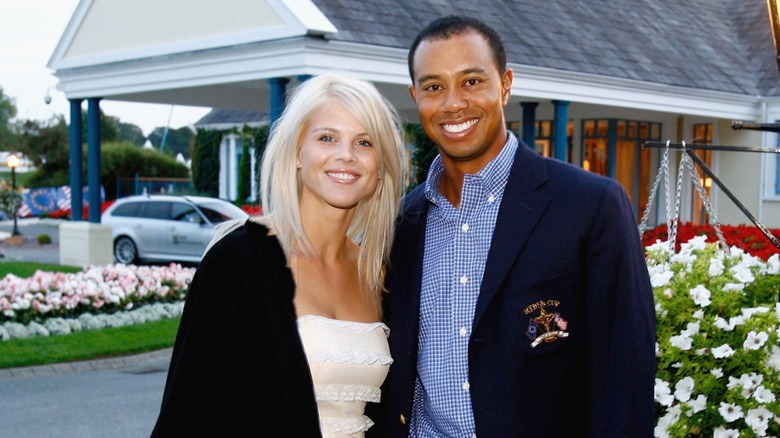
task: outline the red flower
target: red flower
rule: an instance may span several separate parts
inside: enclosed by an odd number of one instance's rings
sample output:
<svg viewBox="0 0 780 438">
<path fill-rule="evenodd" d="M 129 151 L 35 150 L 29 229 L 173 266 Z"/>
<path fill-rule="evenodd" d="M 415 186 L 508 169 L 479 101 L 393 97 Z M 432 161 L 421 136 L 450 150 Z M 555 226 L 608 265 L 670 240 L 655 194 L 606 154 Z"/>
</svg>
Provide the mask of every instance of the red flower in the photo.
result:
<svg viewBox="0 0 780 438">
<path fill-rule="evenodd" d="M 760 229 L 754 226 L 742 225 L 721 225 L 720 228 L 726 243 L 730 247 L 735 246 L 756 257 L 760 258 L 765 261 L 774 254 L 780 254 L 780 251 L 768 237 L 764 235 Z M 676 251 L 680 250 L 681 243 L 687 242 L 695 236 L 704 235 L 707 242 L 718 242 L 718 237 L 714 227 L 708 224 L 704 225 L 695 225 L 690 222 L 677 224 Z M 664 241 L 668 240 L 667 224 L 663 224 L 647 230 L 642 235 L 643 246 L 654 244 L 657 240 Z M 768 229 L 771 234 L 780 240 L 780 229 Z"/>
</svg>

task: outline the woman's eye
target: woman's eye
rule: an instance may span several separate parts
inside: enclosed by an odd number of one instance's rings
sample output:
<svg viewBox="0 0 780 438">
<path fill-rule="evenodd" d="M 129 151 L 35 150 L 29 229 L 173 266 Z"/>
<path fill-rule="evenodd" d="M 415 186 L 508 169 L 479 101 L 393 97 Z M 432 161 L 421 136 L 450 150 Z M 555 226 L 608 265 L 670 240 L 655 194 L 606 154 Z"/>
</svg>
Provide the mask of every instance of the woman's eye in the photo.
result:
<svg viewBox="0 0 780 438">
<path fill-rule="evenodd" d="M 359 140 L 355 143 L 358 145 L 362 147 L 371 147 L 374 145 L 368 140 Z"/>
<path fill-rule="evenodd" d="M 330 135 L 324 135 L 320 137 L 320 141 L 325 142 L 332 142 L 336 140 Z"/>
</svg>

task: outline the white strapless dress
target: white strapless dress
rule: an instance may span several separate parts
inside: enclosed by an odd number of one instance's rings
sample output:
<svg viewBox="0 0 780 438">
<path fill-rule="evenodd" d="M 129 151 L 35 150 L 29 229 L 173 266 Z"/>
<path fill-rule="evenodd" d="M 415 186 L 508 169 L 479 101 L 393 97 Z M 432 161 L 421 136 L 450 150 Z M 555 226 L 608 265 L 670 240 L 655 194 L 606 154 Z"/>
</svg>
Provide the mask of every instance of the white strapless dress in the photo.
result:
<svg viewBox="0 0 780 438">
<path fill-rule="evenodd" d="M 321 316 L 305 315 L 297 320 L 300 335 L 312 374 L 319 414 L 321 431 L 324 438 L 364 437 L 364 433 L 375 423 L 363 413 L 367 402 L 377 403 L 380 399 L 380 387 L 388 372 L 392 359 L 389 352 L 388 338 L 389 328 L 381 322 L 370 323 L 336 320 Z"/>
</svg>

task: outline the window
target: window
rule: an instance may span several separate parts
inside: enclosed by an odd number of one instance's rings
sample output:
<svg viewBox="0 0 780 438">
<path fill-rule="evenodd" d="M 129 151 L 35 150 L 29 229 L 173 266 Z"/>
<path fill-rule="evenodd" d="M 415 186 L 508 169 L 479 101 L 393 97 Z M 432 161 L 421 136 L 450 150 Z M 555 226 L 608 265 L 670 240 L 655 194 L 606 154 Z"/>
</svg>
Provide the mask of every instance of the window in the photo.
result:
<svg viewBox="0 0 780 438">
<path fill-rule="evenodd" d="M 691 223 L 698 225 L 703 225 L 709 223 L 709 216 L 702 200 L 695 185 L 691 184 L 691 197 L 692 201 L 691 206 Z M 713 125 L 708 123 L 706 124 L 693 124 L 693 144 L 712 145 L 713 139 Z M 700 176 L 699 181 L 704 188 L 708 203 L 711 198 L 711 193 L 712 179 L 696 166 L 696 169 Z M 710 169 L 712 165 L 712 150 L 706 150 L 696 149 L 695 153 Z"/>
</svg>

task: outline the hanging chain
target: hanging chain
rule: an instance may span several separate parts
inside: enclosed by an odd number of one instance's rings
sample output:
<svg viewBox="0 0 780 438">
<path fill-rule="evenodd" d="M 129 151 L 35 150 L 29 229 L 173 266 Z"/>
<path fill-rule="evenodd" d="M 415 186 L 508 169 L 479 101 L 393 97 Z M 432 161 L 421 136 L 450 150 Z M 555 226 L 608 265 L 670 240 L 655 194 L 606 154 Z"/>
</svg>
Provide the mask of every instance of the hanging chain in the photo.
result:
<svg viewBox="0 0 780 438">
<path fill-rule="evenodd" d="M 676 244 L 680 207 L 681 197 L 682 181 L 686 163 L 686 159 L 690 161 L 690 159 L 685 152 L 685 143 L 683 140 L 682 145 L 682 157 L 678 168 L 675 194 L 674 201 L 674 214 L 671 218 L 667 209 L 667 218 L 668 241 L 670 249 L 670 254 L 676 253 Z"/>
<path fill-rule="evenodd" d="M 728 245 L 723 235 L 722 230 L 711 203 L 709 201 L 704 187 L 701 182 L 700 176 L 695 168 L 693 161 L 690 158 L 686 152 L 684 158 L 687 164 L 687 169 L 696 189 L 700 199 L 706 210 L 711 224 L 715 231 L 721 246 L 724 250 L 728 251 Z"/>
<path fill-rule="evenodd" d="M 664 151 L 661 162 L 659 166 L 659 170 L 653 183 L 649 197 L 638 228 L 641 236 L 646 229 L 650 214 L 650 211 L 658 191 L 661 179 L 666 174 L 668 174 L 668 168 L 669 148 L 667 147 Z"/>
</svg>

